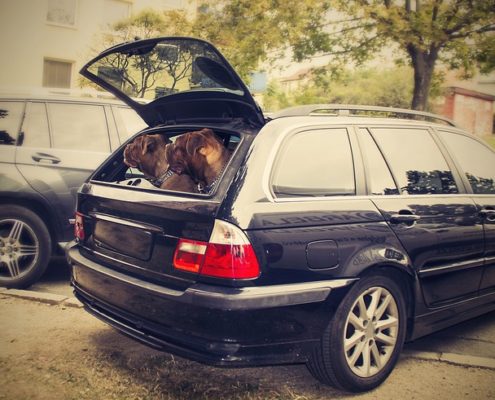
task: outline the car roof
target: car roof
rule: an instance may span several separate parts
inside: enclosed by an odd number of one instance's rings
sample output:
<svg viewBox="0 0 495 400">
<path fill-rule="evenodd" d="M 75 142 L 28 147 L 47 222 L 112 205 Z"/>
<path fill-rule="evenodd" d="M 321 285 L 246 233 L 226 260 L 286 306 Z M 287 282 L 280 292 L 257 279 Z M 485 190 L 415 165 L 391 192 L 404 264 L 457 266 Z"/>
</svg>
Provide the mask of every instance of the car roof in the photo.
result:
<svg viewBox="0 0 495 400">
<path fill-rule="evenodd" d="M 108 93 L 94 90 L 85 90 L 43 89 L 10 90 L 0 89 L 0 100 L 41 100 L 72 102 L 78 102 L 106 104 L 113 104 L 128 107 L 124 103 Z"/>
</svg>

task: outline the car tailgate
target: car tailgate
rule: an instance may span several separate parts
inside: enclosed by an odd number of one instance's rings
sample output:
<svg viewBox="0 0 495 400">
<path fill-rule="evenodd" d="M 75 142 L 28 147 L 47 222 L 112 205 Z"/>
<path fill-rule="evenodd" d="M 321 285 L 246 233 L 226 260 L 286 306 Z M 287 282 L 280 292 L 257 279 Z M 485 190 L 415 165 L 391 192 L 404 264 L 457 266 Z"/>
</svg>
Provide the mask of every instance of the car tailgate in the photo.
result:
<svg viewBox="0 0 495 400">
<path fill-rule="evenodd" d="M 84 237 L 81 241 L 81 249 L 88 258 L 112 268 L 155 281 L 166 281 L 182 288 L 196 279 L 194 274 L 175 270 L 173 266 L 173 256 L 179 238 L 208 241 L 213 226 L 219 203 L 199 196 L 171 194 L 162 191 L 146 190 L 137 190 L 131 187 L 94 183 L 83 185 L 78 198 L 78 212 L 83 217 Z"/>
</svg>

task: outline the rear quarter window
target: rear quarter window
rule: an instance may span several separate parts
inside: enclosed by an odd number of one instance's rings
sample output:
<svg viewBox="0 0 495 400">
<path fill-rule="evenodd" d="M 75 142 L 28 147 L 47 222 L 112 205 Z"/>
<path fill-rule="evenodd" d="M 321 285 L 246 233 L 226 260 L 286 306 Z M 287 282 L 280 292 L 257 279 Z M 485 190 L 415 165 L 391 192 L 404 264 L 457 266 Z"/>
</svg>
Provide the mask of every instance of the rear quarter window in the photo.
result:
<svg viewBox="0 0 495 400">
<path fill-rule="evenodd" d="M 289 137 L 282 146 L 276 160 L 272 175 L 272 186 L 274 194 L 278 197 L 322 196 L 343 195 L 355 195 L 355 183 L 353 157 L 347 131 L 343 128 L 335 128 L 300 132 Z"/>
</svg>

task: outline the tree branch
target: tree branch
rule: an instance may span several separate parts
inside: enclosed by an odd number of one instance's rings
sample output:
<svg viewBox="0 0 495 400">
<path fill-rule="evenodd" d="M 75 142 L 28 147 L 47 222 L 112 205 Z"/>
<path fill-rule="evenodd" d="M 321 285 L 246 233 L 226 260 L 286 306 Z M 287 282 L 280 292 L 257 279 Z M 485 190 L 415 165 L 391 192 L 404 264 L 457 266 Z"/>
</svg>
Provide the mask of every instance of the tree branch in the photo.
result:
<svg viewBox="0 0 495 400">
<path fill-rule="evenodd" d="M 376 23 L 368 23 L 370 24 L 366 24 L 349 27 L 343 28 L 341 30 L 337 31 L 331 33 L 332 35 L 337 34 L 349 32 L 355 30 L 369 28 L 375 27 L 376 25 Z"/>
<path fill-rule="evenodd" d="M 324 56 L 335 55 L 342 55 L 351 53 L 357 50 L 365 47 L 380 37 L 376 35 L 362 42 L 357 45 L 344 50 L 336 51 L 332 51 L 317 55 L 311 57 L 311 58 L 326 57 Z"/>
<path fill-rule="evenodd" d="M 466 38 L 473 34 L 478 34 L 482 33 L 495 31 L 495 24 L 491 24 L 483 27 L 465 32 L 461 34 L 461 33 L 458 34 L 454 33 L 450 35 L 451 40 L 452 39 L 457 39 Z"/>
</svg>

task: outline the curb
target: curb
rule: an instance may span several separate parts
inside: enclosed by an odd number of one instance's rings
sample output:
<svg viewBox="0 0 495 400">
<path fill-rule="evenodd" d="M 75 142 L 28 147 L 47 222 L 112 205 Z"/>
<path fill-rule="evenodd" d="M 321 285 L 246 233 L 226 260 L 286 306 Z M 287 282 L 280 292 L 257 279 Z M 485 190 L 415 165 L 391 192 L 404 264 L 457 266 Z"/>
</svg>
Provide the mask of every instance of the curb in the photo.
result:
<svg viewBox="0 0 495 400">
<path fill-rule="evenodd" d="M 495 370 L 495 359 L 491 358 L 481 357 L 451 353 L 435 352 L 426 352 L 410 350 L 403 350 L 402 356 L 406 358 L 412 358 L 430 361 L 438 361 L 461 366 L 481 368 Z"/>
<path fill-rule="evenodd" d="M 49 293 L 14 289 L 0 288 L 0 294 L 39 302 L 52 305 L 57 305 L 75 308 L 83 308 L 83 305 L 75 297 L 71 297 Z"/>
</svg>

